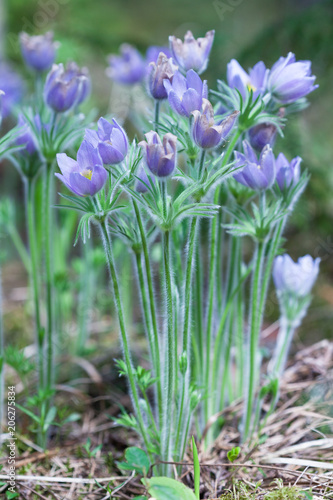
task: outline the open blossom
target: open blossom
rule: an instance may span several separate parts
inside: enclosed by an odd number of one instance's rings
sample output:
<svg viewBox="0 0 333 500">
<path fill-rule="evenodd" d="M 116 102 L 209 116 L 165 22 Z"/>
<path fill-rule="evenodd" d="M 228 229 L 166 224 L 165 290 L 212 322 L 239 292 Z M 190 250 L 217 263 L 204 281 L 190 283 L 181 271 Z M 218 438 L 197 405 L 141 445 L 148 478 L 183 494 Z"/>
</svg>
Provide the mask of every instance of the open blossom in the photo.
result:
<svg viewBox="0 0 333 500">
<path fill-rule="evenodd" d="M 77 162 L 63 153 L 57 154 L 57 162 L 62 174 L 57 173 L 55 174 L 66 186 L 70 190 L 75 194 L 79 196 L 93 196 L 103 188 L 108 176 L 107 172 L 103 166 L 102 160 L 97 150 L 88 142 L 84 140 L 79 149 L 77 155 Z"/>
<path fill-rule="evenodd" d="M 163 82 L 166 80 L 172 82 L 175 71 L 179 68 L 173 63 L 172 58 L 168 59 L 166 55 L 161 51 L 156 62 L 151 62 L 150 65 L 148 79 L 148 86 L 150 93 L 155 100 L 167 99 L 168 95 Z"/>
<path fill-rule="evenodd" d="M 185 34 L 184 41 L 174 36 L 169 36 L 170 48 L 172 57 L 178 66 L 185 71 L 192 69 L 199 74 L 203 72 L 207 67 L 210 53 L 214 39 L 215 31 L 211 30 L 206 33 L 205 37 L 201 38 L 195 39 L 191 31 L 189 31 Z"/>
<path fill-rule="evenodd" d="M 176 71 L 171 82 L 168 80 L 164 80 L 164 86 L 167 92 L 169 104 L 173 110 L 181 115 L 189 117 L 193 111 L 202 109 L 202 100 L 208 98 L 208 89 L 206 81 L 202 81 L 198 74 L 194 70 L 190 70 L 186 73 L 186 77 L 182 75 L 179 71 Z"/>
<path fill-rule="evenodd" d="M 320 258 L 316 258 L 315 260 L 309 255 L 299 258 L 297 262 L 294 262 L 289 255 L 285 254 L 276 257 L 273 266 L 273 277 L 276 289 L 281 294 L 287 293 L 303 297 L 309 294 L 317 278 L 319 271 Z"/>
<path fill-rule="evenodd" d="M 79 71 L 75 63 L 68 63 L 65 69 L 63 64 L 53 65 L 53 66 L 47 77 L 44 89 L 44 98 L 47 105 L 57 112 L 64 112 L 79 104 L 85 96 L 84 86 L 86 85 L 88 77 L 83 70 Z"/>
<path fill-rule="evenodd" d="M 170 133 L 165 134 L 162 142 L 160 137 L 155 131 L 151 131 L 145 134 L 147 142 L 142 140 L 139 144 L 143 150 L 146 163 L 150 171 L 158 177 L 163 178 L 171 176 L 176 166 L 177 146 L 177 137 Z"/>
<path fill-rule="evenodd" d="M 117 164 L 123 161 L 128 151 L 128 141 L 126 133 L 123 128 L 119 125 L 115 119 L 113 119 L 111 124 L 103 117 L 98 120 L 98 130 L 96 131 L 89 129 L 86 130 L 85 139 L 95 147 L 93 148 L 97 148 L 102 159 L 105 165 L 112 165 Z"/>
<path fill-rule="evenodd" d="M 4 118 L 10 114 L 12 107 L 16 105 L 20 100 L 22 96 L 23 92 L 23 83 L 21 78 L 12 68 L 9 64 L 0 61 L 0 88 L 3 92 L 2 99 L 2 117 Z"/>
<path fill-rule="evenodd" d="M 268 73 L 269 71 L 261 60 L 254 67 L 250 69 L 248 73 L 244 70 L 237 60 L 233 59 L 227 64 L 227 79 L 228 85 L 232 88 L 236 88 L 245 99 L 248 90 L 253 90 L 253 98 L 257 98 L 259 94 L 263 94 L 266 89 Z"/>
<path fill-rule="evenodd" d="M 197 110 L 192 112 L 194 119 L 192 129 L 192 135 L 195 142 L 198 146 L 204 149 L 210 149 L 215 148 L 221 144 L 221 143 L 227 136 L 232 129 L 239 113 L 239 111 L 235 111 L 219 124 L 215 123 L 213 107 L 207 99 L 203 99 L 202 111 Z"/>
<path fill-rule="evenodd" d="M 20 33 L 20 41 L 22 56 L 27 66 L 37 71 L 44 71 L 50 69 L 56 57 L 56 51 L 59 45 L 59 42 L 54 42 L 53 37 L 54 37 L 53 32 L 49 31 L 43 35 L 31 36 L 24 32 Z"/>
<path fill-rule="evenodd" d="M 275 159 L 271 147 L 267 144 L 263 149 L 258 160 L 257 155 L 247 141 L 243 141 L 243 146 L 244 154 L 235 150 L 236 167 L 240 167 L 243 166 L 243 168 L 233 175 L 235 179 L 242 184 L 254 190 L 265 190 L 272 186 L 275 180 L 276 174 Z"/>
<path fill-rule="evenodd" d="M 314 84 L 316 77 L 311 74 L 311 61 L 296 61 L 295 55 L 291 52 L 285 57 L 281 57 L 273 66 L 270 71 L 267 84 L 268 89 L 276 100 L 282 103 L 290 103 L 305 96 L 317 88 L 319 86 Z"/>
<path fill-rule="evenodd" d="M 280 153 L 276 159 L 276 179 L 279 186 L 282 191 L 297 183 L 299 181 L 301 172 L 300 166 L 302 159 L 298 156 L 294 158 L 289 162 L 283 153 Z"/>
<path fill-rule="evenodd" d="M 116 82 L 123 84 L 134 84 L 140 82 L 144 77 L 146 73 L 146 62 L 137 49 L 128 44 L 122 44 L 120 48 L 120 55 L 109 55 L 109 68 L 107 68 L 106 73 L 108 77 Z"/>
</svg>

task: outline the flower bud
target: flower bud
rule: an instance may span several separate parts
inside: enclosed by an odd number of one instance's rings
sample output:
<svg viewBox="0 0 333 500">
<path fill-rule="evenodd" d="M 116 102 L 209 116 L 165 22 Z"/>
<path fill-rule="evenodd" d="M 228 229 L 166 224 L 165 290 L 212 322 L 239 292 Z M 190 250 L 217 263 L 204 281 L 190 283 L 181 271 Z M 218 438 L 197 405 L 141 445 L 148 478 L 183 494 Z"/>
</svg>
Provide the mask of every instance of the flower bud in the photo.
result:
<svg viewBox="0 0 333 500">
<path fill-rule="evenodd" d="M 177 137 L 170 133 L 165 134 L 163 138 L 163 144 L 157 132 L 151 131 L 145 135 L 147 141 L 141 141 L 138 145 L 142 147 L 144 154 L 146 163 L 150 171 L 159 178 L 164 178 L 172 175 L 176 165 L 177 147 Z"/>
<path fill-rule="evenodd" d="M 20 42 L 22 55 L 27 66 L 39 72 L 47 70 L 51 67 L 54 62 L 56 55 L 56 51 L 60 43 L 53 41 L 53 32 L 49 31 L 43 35 L 35 36 L 30 36 L 24 32 L 20 32 Z"/>
<path fill-rule="evenodd" d="M 276 126 L 270 123 L 261 123 L 249 129 L 249 138 L 251 146 L 258 151 L 261 151 L 267 144 L 273 147 L 275 143 L 277 132 Z"/>
<path fill-rule="evenodd" d="M 302 159 L 298 156 L 291 160 L 290 164 L 287 159 L 283 153 L 280 153 L 276 160 L 276 168 L 277 172 L 276 177 L 277 182 L 281 191 L 288 189 L 292 185 L 297 184 L 300 178 L 300 166 Z"/>
<path fill-rule="evenodd" d="M 170 36 L 169 38 L 171 54 L 173 59 L 179 67 L 186 72 L 191 69 L 200 74 L 207 68 L 209 56 L 214 39 L 215 31 L 213 30 L 207 32 L 204 38 L 195 39 L 191 31 L 187 32 L 184 38 L 184 42 L 174 36 Z"/>
<path fill-rule="evenodd" d="M 113 118 L 112 123 L 101 117 L 98 122 L 98 131 L 87 129 L 85 135 L 85 139 L 98 149 L 100 155 L 105 165 L 114 165 L 123 161 L 127 154 L 128 150 L 128 141 L 127 136 L 123 128 Z"/>
<path fill-rule="evenodd" d="M 150 93 L 155 100 L 167 99 L 168 95 L 163 83 L 165 79 L 172 83 L 173 76 L 175 71 L 179 68 L 173 64 L 172 58 L 168 59 L 166 55 L 162 51 L 158 57 L 157 62 L 150 62 L 150 69 L 148 79 L 148 86 Z"/>
<path fill-rule="evenodd" d="M 276 288 L 279 294 L 288 294 L 295 295 L 298 297 L 304 297 L 309 295 L 319 273 L 320 258 L 316 258 L 315 260 L 309 255 L 299 258 L 297 262 L 294 262 L 288 254 L 276 256 L 273 267 L 273 277 Z"/>
<path fill-rule="evenodd" d="M 276 177 L 275 159 L 270 145 L 266 145 L 263 149 L 258 160 L 257 155 L 247 141 L 243 141 L 244 154 L 237 151 L 235 153 L 236 162 L 236 167 L 240 167 L 243 166 L 243 169 L 233 175 L 235 179 L 242 184 L 254 190 L 265 190 L 272 186 Z"/>
<path fill-rule="evenodd" d="M 200 148 L 207 149 L 217 148 L 227 136 L 232 129 L 239 113 L 239 111 L 235 111 L 219 124 L 215 124 L 213 107 L 207 99 L 203 99 L 202 112 L 196 110 L 192 112 L 194 119 L 192 129 L 192 135 L 195 142 Z"/>
<path fill-rule="evenodd" d="M 52 68 L 47 77 L 44 89 L 44 97 L 46 104 L 56 112 L 64 112 L 79 104 L 82 100 L 84 94 L 83 87 L 86 83 L 87 77 L 84 73 L 79 74 L 76 64 L 74 69 L 73 63 L 69 63 L 65 70 L 63 64 L 55 65 Z"/>
</svg>

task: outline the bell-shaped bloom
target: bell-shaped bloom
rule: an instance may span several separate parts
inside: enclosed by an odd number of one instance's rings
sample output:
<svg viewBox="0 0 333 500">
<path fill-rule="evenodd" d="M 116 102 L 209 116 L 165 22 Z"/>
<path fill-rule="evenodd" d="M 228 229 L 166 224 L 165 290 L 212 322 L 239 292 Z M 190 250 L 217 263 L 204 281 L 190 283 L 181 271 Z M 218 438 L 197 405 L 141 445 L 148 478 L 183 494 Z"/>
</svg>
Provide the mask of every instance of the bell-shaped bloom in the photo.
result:
<svg viewBox="0 0 333 500">
<path fill-rule="evenodd" d="M 50 31 L 43 35 L 31 36 L 24 32 L 20 32 L 20 41 L 22 56 L 27 66 L 39 72 L 49 70 L 54 62 L 56 55 L 56 53 L 59 43 L 53 41 L 54 34 Z"/>
<path fill-rule="evenodd" d="M 219 124 L 215 123 L 214 114 L 214 110 L 211 104 L 207 99 L 203 99 L 202 111 L 197 110 L 192 112 L 194 119 L 192 127 L 192 136 L 196 144 L 201 148 L 206 149 L 210 149 L 218 147 L 227 136 L 232 129 L 240 111 L 236 111 L 230 115 Z"/>
<path fill-rule="evenodd" d="M 141 164 L 136 175 L 138 179 L 137 180 L 135 187 L 136 191 L 142 194 L 146 193 L 148 191 L 148 187 L 151 186 L 152 183 L 155 184 L 155 176 L 150 176 L 149 179 L 146 170 Z"/>
<path fill-rule="evenodd" d="M 78 71 L 77 66 L 73 63 L 68 63 L 65 69 L 63 65 L 64 64 L 54 65 L 48 74 L 44 88 L 44 99 L 48 106 L 57 112 L 64 112 L 72 108 L 82 102 L 83 89 L 87 81 L 87 75 Z"/>
<path fill-rule="evenodd" d="M 168 58 L 172 57 L 171 52 L 169 48 L 164 46 L 149 46 L 146 52 L 146 61 L 149 65 L 152 62 L 156 63 L 161 52 Z"/>
<path fill-rule="evenodd" d="M 170 47 L 172 58 L 179 67 L 186 72 L 191 69 L 200 74 L 207 68 L 210 53 L 214 39 L 215 31 L 211 30 L 206 33 L 205 37 L 201 38 L 195 39 L 191 31 L 189 31 L 185 34 L 184 41 L 174 36 L 169 36 Z"/>
<path fill-rule="evenodd" d="M 70 190 L 75 194 L 79 196 L 93 196 L 102 189 L 108 177 L 108 173 L 103 166 L 103 163 L 97 149 L 93 147 L 90 143 L 84 140 L 79 148 L 76 161 L 63 153 L 57 154 L 57 162 L 62 174 L 57 173 L 55 174 L 66 186 Z"/>
<path fill-rule="evenodd" d="M 94 148 L 97 148 L 102 159 L 105 165 L 114 165 L 123 161 L 127 154 L 128 150 L 128 141 L 127 136 L 123 128 L 119 125 L 115 119 L 113 119 L 111 124 L 103 117 L 98 120 L 98 131 L 86 129 L 85 140 L 92 144 Z"/>
<path fill-rule="evenodd" d="M 208 99 L 208 89 L 206 81 L 202 81 L 198 74 L 194 70 L 189 70 L 185 78 L 179 71 L 175 71 L 172 81 L 166 80 L 163 82 L 168 95 L 168 100 L 171 107 L 174 111 L 181 115 L 189 117 L 193 111 L 202 109 L 202 99 Z"/>
<path fill-rule="evenodd" d="M 314 84 L 316 77 L 311 74 L 311 61 L 296 61 L 295 55 L 293 53 L 289 53 L 286 57 L 282 57 L 275 63 L 270 71 L 267 84 L 267 87 L 269 91 L 277 101 L 287 104 L 295 101 L 305 96 L 317 88 L 319 86 Z"/>
<path fill-rule="evenodd" d="M 275 143 L 277 134 L 277 130 L 276 126 L 270 123 L 261 123 L 249 129 L 248 133 L 251 146 L 258 151 L 261 151 L 267 144 L 273 147 Z"/>
<path fill-rule="evenodd" d="M 176 166 L 177 148 L 177 137 L 170 133 L 165 134 L 162 142 L 160 137 L 155 131 L 151 131 L 145 134 L 147 142 L 142 140 L 139 144 L 142 148 L 147 166 L 154 175 L 160 178 L 164 178 L 172 175 Z"/>
<path fill-rule="evenodd" d="M 153 98 L 158 100 L 165 99 L 169 96 L 168 95 L 163 82 L 167 79 L 171 84 L 175 71 L 179 68 L 173 63 L 172 58 L 168 58 L 162 51 L 158 57 L 157 61 L 150 63 L 148 78 L 148 85 L 149 91 Z"/>
<path fill-rule="evenodd" d="M 144 77 L 146 73 L 146 62 L 137 49 L 127 43 L 120 46 L 120 55 L 110 55 L 108 59 L 109 63 L 109 66 L 106 71 L 108 77 L 116 82 L 123 84 L 134 84 L 140 82 Z"/>
<path fill-rule="evenodd" d="M 261 60 L 254 67 L 250 69 L 248 73 L 244 70 L 237 60 L 233 59 L 227 64 L 227 80 L 229 87 L 237 89 L 245 100 L 248 91 L 252 89 L 254 98 L 257 98 L 259 94 L 263 94 L 266 90 L 268 74 L 269 71 Z"/>
<path fill-rule="evenodd" d="M 302 159 L 298 156 L 294 158 L 289 162 L 283 153 L 280 153 L 276 159 L 276 179 L 280 189 L 282 191 L 289 188 L 292 184 L 293 185 L 297 184 L 300 178 L 301 171 L 300 166 Z"/>
<path fill-rule="evenodd" d="M 272 186 L 275 180 L 276 174 L 275 159 L 271 147 L 267 144 L 263 149 L 258 160 L 257 155 L 247 141 L 243 141 L 243 146 L 244 154 L 237 151 L 235 153 L 236 167 L 244 167 L 235 174 L 234 173 L 234 178 L 240 183 L 254 190 L 265 190 Z"/>
<path fill-rule="evenodd" d="M 16 105 L 20 100 L 22 96 L 23 92 L 23 83 L 21 77 L 13 70 L 11 66 L 4 62 L 0 62 L 0 89 L 3 91 L 4 95 L 2 95 L 2 113 L 3 119 L 10 114 L 12 107 Z"/>
<path fill-rule="evenodd" d="M 290 294 L 302 297 L 309 295 L 318 275 L 319 271 L 320 258 L 316 258 L 315 260 L 309 255 L 299 258 L 297 262 L 294 262 L 289 255 L 286 254 L 280 255 L 275 258 L 273 268 L 273 277 L 276 289 L 279 294 Z"/>
</svg>

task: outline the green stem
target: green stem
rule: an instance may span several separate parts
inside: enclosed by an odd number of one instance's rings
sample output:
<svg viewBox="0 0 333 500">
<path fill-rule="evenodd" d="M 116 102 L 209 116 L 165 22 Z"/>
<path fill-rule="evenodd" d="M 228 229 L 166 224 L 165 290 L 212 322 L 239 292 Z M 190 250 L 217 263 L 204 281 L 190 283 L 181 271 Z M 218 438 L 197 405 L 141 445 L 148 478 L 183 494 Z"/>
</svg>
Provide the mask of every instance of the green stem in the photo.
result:
<svg viewBox="0 0 333 500">
<path fill-rule="evenodd" d="M 161 195 L 162 199 L 163 215 L 165 220 L 167 219 L 167 214 L 168 210 L 167 203 L 167 185 L 166 181 L 163 180 L 161 181 L 160 182 Z"/>
<path fill-rule="evenodd" d="M 160 102 L 160 101 L 156 99 L 155 101 L 154 114 L 154 131 L 158 133 L 159 120 Z"/>
<path fill-rule="evenodd" d="M 131 393 L 132 404 L 135 412 L 139 427 L 147 452 L 150 454 L 149 449 L 149 442 L 146 430 L 146 426 L 143 420 L 139 403 L 139 397 L 134 375 L 131 357 L 129 347 L 123 311 L 118 280 L 112 251 L 111 242 L 107 229 L 106 222 L 104 221 L 99 224 L 109 270 L 116 308 L 117 312 L 123 351 Z"/>
<path fill-rule="evenodd" d="M 94 286 L 93 271 L 91 240 L 87 239 L 86 243 L 82 245 L 82 251 L 83 255 L 82 262 L 83 266 L 81 271 L 80 282 L 79 309 L 79 328 L 76 351 L 79 356 L 84 354 L 89 333 L 89 324 L 90 312 L 92 307 Z"/>
<path fill-rule="evenodd" d="M 8 227 L 8 234 L 9 234 L 18 253 L 25 268 L 28 273 L 29 275 L 31 271 L 30 268 L 30 264 L 29 255 L 16 228 L 12 223 Z"/>
<path fill-rule="evenodd" d="M 200 180 L 202 177 L 204 170 L 205 158 L 206 154 L 206 150 L 202 148 L 201 153 L 199 166 L 198 173 L 198 179 Z"/>
<path fill-rule="evenodd" d="M 248 438 L 251 431 L 252 417 L 254 407 L 255 387 L 259 367 L 257 365 L 257 360 L 259 335 L 259 331 L 262 312 L 260 306 L 261 281 L 263 264 L 264 263 L 266 243 L 261 241 L 256 243 L 255 259 L 254 257 L 255 266 L 253 274 L 250 313 L 250 322 L 249 341 L 247 367 L 248 367 L 248 379 L 246 401 L 246 405 L 244 413 L 243 440 L 244 441 Z"/>
<path fill-rule="evenodd" d="M 197 344 L 194 349 L 194 353 L 198 352 L 197 363 L 195 369 L 198 376 L 196 378 L 200 384 L 203 382 L 201 368 L 203 366 L 204 358 L 204 354 L 203 321 L 203 290 L 202 267 L 202 259 L 200 253 L 200 240 L 197 247 L 196 262 L 196 270 L 195 268 L 196 283 L 195 285 L 196 297 L 195 307 L 196 315 Z M 194 343 L 195 345 L 195 339 L 193 338 Z"/>
<path fill-rule="evenodd" d="M 44 355 L 43 351 L 44 347 L 44 332 L 41 326 L 40 309 L 40 285 L 38 271 L 38 253 L 35 220 L 35 195 L 35 180 L 29 180 L 25 179 L 24 183 L 26 195 L 25 197 L 26 203 L 26 207 L 27 223 L 31 265 L 31 274 L 33 290 L 35 325 L 35 334 L 38 357 L 38 362 L 39 388 L 41 391 L 44 387 Z"/>
<path fill-rule="evenodd" d="M 163 412 L 162 389 L 161 364 L 160 349 L 160 345 L 158 333 L 157 318 L 155 303 L 154 289 L 152 273 L 147 239 L 140 211 L 136 202 L 133 199 L 133 205 L 139 228 L 144 258 L 145 265 L 146 279 L 148 287 L 149 303 L 154 339 L 155 361 L 156 366 L 155 366 L 157 381 L 158 406 L 159 416 L 159 424 L 161 428 Z"/>
</svg>

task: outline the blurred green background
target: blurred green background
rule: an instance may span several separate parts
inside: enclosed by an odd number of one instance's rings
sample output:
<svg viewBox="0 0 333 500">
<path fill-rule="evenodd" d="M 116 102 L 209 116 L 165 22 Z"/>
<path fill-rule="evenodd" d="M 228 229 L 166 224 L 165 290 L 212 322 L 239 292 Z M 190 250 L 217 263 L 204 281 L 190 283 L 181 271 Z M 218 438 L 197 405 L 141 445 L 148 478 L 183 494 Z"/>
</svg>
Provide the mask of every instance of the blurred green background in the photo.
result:
<svg viewBox="0 0 333 500">
<path fill-rule="evenodd" d="M 205 75 L 210 86 L 214 89 L 216 79 L 225 77 L 226 65 L 231 58 L 236 58 L 246 69 L 262 59 L 269 67 L 281 56 L 293 51 L 298 59 L 311 59 L 319 88 L 309 98 L 311 106 L 300 115 L 291 118 L 285 130 L 285 139 L 279 139 L 275 149 L 276 153 L 282 151 L 290 158 L 299 155 L 304 159 L 303 164 L 311 173 L 310 183 L 287 230 L 286 247 L 294 258 L 308 253 L 322 258 L 321 274 L 313 305 L 302 331 L 311 333 L 314 339 L 332 335 L 333 305 L 333 147 L 332 90 L 333 64 L 333 2 L 329 0 L 318 1 L 304 0 L 163 0 L 97 0 L 0 0 L 5 11 L 3 18 L 6 33 L 4 47 L 5 55 L 24 72 L 16 35 L 22 30 L 32 33 L 40 33 L 53 28 L 56 37 L 61 43 L 58 61 L 73 59 L 89 68 L 93 79 L 93 92 L 92 101 L 102 114 L 106 112 L 110 96 L 110 82 L 105 75 L 106 57 L 109 53 L 117 52 L 120 44 L 126 42 L 136 46 L 144 53 L 149 45 L 166 45 L 170 34 L 181 36 L 190 28 L 196 36 L 203 36 L 207 30 L 215 29 L 216 33 L 209 67 Z"/>
</svg>

